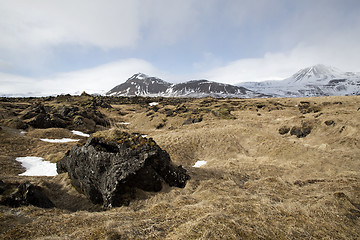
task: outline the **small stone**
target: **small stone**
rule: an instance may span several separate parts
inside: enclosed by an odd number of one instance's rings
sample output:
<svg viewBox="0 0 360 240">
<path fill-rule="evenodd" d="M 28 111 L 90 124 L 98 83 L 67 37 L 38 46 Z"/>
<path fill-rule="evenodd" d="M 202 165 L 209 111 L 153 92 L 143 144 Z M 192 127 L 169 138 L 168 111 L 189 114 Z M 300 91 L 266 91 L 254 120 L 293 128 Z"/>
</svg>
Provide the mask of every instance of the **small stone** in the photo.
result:
<svg viewBox="0 0 360 240">
<path fill-rule="evenodd" d="M 202 118 L 201 117 L 197 118 L 192 118 L 190 117 L 184 121 L 183 125 L 191 124 L 196 123 L 198 123 L 202 121 Z"/>
<path fill-rule="evenodd" d="M 283 135 L 287 134 L 290 130 L 290 128 L 286 126 L 282 126 L 279 130 L 279 134 Z"/>
<path fill-rule="evenodd" d="M 332 120 L 328 120 L 324 122 L 326 124 L 324 125 L 330 126 L 331 125 L 335 125 L 335 122 Z"/>
</svg>

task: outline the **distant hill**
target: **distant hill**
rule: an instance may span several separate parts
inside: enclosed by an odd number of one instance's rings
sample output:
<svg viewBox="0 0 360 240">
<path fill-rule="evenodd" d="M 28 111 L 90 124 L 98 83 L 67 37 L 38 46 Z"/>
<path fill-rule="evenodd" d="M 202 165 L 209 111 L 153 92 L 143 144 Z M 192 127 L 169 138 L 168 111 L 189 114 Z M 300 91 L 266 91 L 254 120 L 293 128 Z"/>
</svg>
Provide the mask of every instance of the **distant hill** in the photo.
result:
<svg viewBox="0 0 360 240">
<path fill-rule="evenodd" d="M 280 81 L 274 81 L 252 82 L 240 83 L 239 85 L 258 92 L 276 97 L 302 97 L 325 96 L 360 95 L 360 74 L 351 72 L 343 72 L 340 70 L 332 67 L 319 64 L 302 69 L 290 77 Z"/>
</svg>

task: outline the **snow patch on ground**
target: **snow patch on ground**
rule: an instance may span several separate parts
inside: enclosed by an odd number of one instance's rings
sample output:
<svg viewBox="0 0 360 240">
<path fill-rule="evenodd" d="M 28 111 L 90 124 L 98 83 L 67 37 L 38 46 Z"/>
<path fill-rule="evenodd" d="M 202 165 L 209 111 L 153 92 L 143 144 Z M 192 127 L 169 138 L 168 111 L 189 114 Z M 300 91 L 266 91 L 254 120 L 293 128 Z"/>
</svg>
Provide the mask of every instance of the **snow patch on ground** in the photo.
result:
<svg viewBox="0 0 360 240">
<path fill-rule="evenodd" d="M 80 140 L 81 139 L 73 139 L 67 138 L 63 138 L 61 139 L 40 139 L 41 141 L 53 143 L 63 143 L 72 142 L 76 142 Z"/>
<path fill-rule="evenodd" d="M 56 163 L 52 163 L 47 161 L 43 161 L 43 158 L 39 157 L 36 157 L 29 156 L 25 157 L 17 157 L 16 160 L 22 164 L 22 166 L 26 168 L 25 172 L 18 175 L 25 176 L 56 176 L 57 174 L 56 167 Z"/>
<path fill-rule="evenodd" d="M 197 161 L 193 166 L 193 167 L 197 167 L 198 168 L 206 164 L 208 162 L 201 160 Z"/>
<path fill-rule="evenodd" d="M 86 134 L 80 131 L 72 130 L 71 132 L 75 135 L 86 137 L 90 137 L 90 135 L 88 134 Z"/>
</svg>

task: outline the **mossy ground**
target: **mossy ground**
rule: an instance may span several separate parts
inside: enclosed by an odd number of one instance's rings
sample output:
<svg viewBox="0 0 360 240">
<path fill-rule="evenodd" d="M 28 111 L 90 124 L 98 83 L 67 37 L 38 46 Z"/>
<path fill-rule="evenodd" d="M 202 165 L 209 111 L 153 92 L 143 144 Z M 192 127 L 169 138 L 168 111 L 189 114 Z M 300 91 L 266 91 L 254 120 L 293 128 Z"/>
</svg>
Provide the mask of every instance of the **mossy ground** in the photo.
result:
<svg viewBox="0 0 360 240">
<path fill-rule="evenodd" d="M 29 206 L 17 208 L 0 207 L 0 239 L 7 239 L 360 239 L 360 158 L 360 110 L 360 96 L 343 97 L 326 97 L 298 99 L 191 99 L 107 98 L 103 101 L 111 103 L 112 108 L 95 107 L 111 121 L 111 130 L 92 134 L 120 140 L 123 131 L 130 133 L 127 137 L 146 135 L 168 152 L 172 160 L 188 169 L 191 178 L 184 189 L 165 187 L 160 193 L 136 192 L 138 198 L 127 206 L 102 211 L 74 189 L 66 174 L 50 177 L 30 177 L 18 176 L 24 169 L 14 160 L 16 156 L 47 156 L 55 159 L 76 143 L 56 144 L 41 142 L 40 137 L 69 137 L 71 133 L 65 129 L 29 130 L 23 135 L 17 130 L 3 125 L 0 134 L 1 165 L 0 176 L 4 181 L 30 181 L 43 187 L 58 208 L 48 210 Z M 20 114 L 29 104 L 42 99 L 18 99 L 11 102 L 0 102 L 0 110 L 3 122 L 14 117 L 11 111 Z M 283 127 L 301 126 L 305 122 L 312 125 L 311 133 L 301 139 L 287 132 L 282 135 L 278 131 Z M 62 96 L 62 99 L 52 98 L 46 100 L 47 105 L 77 102 L 77 97 Z M 204 121 L 183 126 L 184 120 L 189 117 L 196 117 L 200 115 Z M 310 107 L 315 106 L 316 111 L 304 111 L 298 107 L 301 102 L 309 102 Z M 206 164 L 200 168 L 192 167 L 197 160 L 206 160 Z M 231 114 L 231 118 L 215 116 L 213 111 L 224 111 L 225 115 Z M 152 109 L 149 102 L 159 102 L 157 112 Z M 176 113 L 175 109 L 186 109 L 185 112 Z M 160 123 L 165 123 L 161 129 L 155 127 Z M 334 121 L 329 126 L 325 121 Z M 118 122 L 130 123 L 125 125 Z"/>
</svg>

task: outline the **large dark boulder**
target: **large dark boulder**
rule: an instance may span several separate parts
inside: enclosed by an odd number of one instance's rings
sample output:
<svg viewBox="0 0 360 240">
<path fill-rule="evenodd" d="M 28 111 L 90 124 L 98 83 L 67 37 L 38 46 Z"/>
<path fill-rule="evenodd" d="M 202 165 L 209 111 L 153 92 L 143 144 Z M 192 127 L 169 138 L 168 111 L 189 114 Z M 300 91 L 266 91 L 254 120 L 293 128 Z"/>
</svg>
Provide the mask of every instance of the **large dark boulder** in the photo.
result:
<svg viewBox="0 0 360 240">
<path fill-rule="evenodd" d="M 47 196 L 44 192 L 41 187 L 33 185 L 29 182 L 19 184 L 9 183 L 5 183 L 0 180 L 0 192 L 1 196 L 0 200 L 0 204 L 12 207 L 17 207 L 31 205 L 43 208 L 51 208 L 56 207 Z"/>
<path fill-rule="evenodd" d="M 106 207 L 109 208 L 126 204 L 133 198 L 136 189 L 141 189 L 145 191 L 161 191 L 163 182 L 165 182 L 170 185 L 183 188 L 190 177 L 182 166 L 174 166 L 171 161 L 169 154 L 163 150 L 151 139 L 143 138 L 140 136 L 128 134 L 124 132 L 109 141 L 101 137 L 97 137 L 89 138 L 85 145 L 79 146 L 74 146 L 71 150 L 67 152 L 64 158 L 57 163 L 57 169 L 58 173 L 68 172 L 73 184 L 79 191 L 84 193 L 94 204 L 102 204 Z"/>
</svg>

